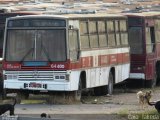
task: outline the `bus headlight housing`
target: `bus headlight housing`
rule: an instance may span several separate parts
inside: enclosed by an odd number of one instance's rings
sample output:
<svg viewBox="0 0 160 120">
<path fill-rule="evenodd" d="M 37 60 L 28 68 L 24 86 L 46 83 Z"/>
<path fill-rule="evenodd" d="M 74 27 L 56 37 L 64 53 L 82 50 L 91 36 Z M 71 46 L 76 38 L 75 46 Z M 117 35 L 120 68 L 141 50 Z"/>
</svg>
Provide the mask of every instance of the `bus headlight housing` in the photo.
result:
<svg viewBox="0 0 160 120">
<path fill-rule="evenodd" d="M 69 74 L 64 74 L 66 75 L 56 75 L 54 76 L 54 80 L 67 80 L 68 82 L 69 78 Z"/>
<path fill-rule="evenodd" d="M 5 75 L 4 79 L 5 78 L 4 80 L 11 79 L 11 80 L 14 79 L 18 79 L 18 76 L 16 75 Z"/>
</svg>

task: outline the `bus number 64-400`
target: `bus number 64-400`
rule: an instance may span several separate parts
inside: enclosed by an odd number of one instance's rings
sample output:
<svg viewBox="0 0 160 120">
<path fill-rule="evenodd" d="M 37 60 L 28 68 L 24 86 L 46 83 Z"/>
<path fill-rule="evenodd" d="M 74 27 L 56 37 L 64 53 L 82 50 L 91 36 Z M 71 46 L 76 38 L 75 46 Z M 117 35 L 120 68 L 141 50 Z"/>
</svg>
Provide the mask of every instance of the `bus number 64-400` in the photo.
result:
<svg viewBox="0 0 160 120">
<path fill-rule="evenodd" d="M 62 64 L 53 64 L 52 63 L 51 68 L 64 68 L 66 67 Z"/>
</svg>

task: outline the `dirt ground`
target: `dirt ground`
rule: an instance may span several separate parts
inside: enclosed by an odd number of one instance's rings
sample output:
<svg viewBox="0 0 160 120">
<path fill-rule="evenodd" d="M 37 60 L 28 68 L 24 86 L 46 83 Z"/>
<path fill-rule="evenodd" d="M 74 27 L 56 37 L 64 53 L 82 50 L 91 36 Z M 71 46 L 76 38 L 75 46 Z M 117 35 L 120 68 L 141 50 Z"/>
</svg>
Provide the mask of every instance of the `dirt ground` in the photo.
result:
<svg viewBox="0 0 160 120">
<path fill-rule="evenodd" d="M 114 95 L 110 96 L 106 95 L 102 96 L 86 96 L 84 97 L 82 102 L 79 102 L 67 104 L 50 104 L 46 103 L 46 98 L 48 97 L 40 96 L 36 97 L 34 96 L 30 96 L 29 100 L 23 100 L 20 104 L 16 104 L 15 109 L 15 113 L 19 115 L 28 115 L 39 116 L 39 114 L 45 112 L 55 117 L 56 116 L 61 116 L 61 118 L 65 116 L 65 117 L 68 116 L 72 118 L 75 115 L 76 118 L 77 114 L 83 118 L 86 115 L 92 117 L 92 115 L 98 115 L 100 120 L 101 117 L 105 117 L 105 115 L 116 115 L 120 116 L 132 114 L 143 113 L 152 111 L 156 112 L 156 110 L 151 106 L 147 106 L 143 109 L 140 108 L 136 94 L 139 90 L 146 91 L 151 90 L 151 89 L 137 88 L 139 89 L 126 89 L 116 88 L 114 92 Z M 151 101 L 156 101 L 160 99 L 160 85 L 152 90 L 152 96 Z M 120 119 L 119 116 L 118 119 Z M 124 119 L 124 118 L 125 117 L 121 118 Z"/>
<path fill-rule="evenodd" d="M 127 90 L 121 89 L 115 89 L 114 95 L 110 96 L 89 96 L 85 98 L 87 99 L 84 99 L 84 103 L 87 104 L 99 104 L 110 105 L 110 109 L 111 108 L 108 113 L 111 114 L 124 114 L 137 113 L 153 111 L 156 111 L 153 106 L 146 105 L 144 109 L 142 109 L 138 102 L 137 95 L 136 95 L 139 90 L 146 92 L 144 91 L 152 91 L 152 96 L 151 101 L 156 101 L 160 100 L 160 86 L 158 86 L 153 89 L 146 89 L 142 88 L 134 89 L 125 89 Z"/>
</svg>

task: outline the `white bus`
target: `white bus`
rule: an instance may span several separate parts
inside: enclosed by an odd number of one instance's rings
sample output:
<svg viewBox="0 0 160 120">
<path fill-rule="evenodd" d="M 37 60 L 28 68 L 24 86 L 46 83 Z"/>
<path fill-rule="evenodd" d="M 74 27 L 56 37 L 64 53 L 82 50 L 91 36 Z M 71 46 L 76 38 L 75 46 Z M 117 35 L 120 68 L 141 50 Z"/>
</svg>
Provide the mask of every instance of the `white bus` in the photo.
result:
<svg viewBox="0 0 160 120">
<path fill-rule="evenodd" d="M 57 92 L 74 93 L 72 94 L 76 99 L 80 99 L 82 90 L 86 89 L 93 88 L 96 95 L 101 94 L 113 94 L 113 85 L 117 83 L 121 82 L 129 77 L 130 65 L 130 51 L 128 43 L 127 21 L 127 17 L 122 15 L 110 14 L 66 14 L 64 15 L 31 15 L 8 18 L 6 22 L 4 45 L 3 58 L 4 58 L 3 63 L 4 87 L 6 93 L 15 92 L 19 95 L 25 95 L 26 97 L 31 93 L 46 92 L 50 93 Z"/>
</svg>

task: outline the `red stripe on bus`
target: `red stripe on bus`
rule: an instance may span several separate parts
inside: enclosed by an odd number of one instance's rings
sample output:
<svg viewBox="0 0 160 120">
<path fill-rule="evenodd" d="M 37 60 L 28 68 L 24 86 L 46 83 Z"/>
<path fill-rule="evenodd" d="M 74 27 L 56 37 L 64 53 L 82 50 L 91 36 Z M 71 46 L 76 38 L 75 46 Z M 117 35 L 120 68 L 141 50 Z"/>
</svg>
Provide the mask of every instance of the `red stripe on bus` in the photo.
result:
<svg viewBox="0 0 160 120">
<path fill-rule="evenodd" d="M 46 66 L 37 66 L 35 67 L 31 66 L 33 67 L 27 66 L 22 66 L 22 64 L 21 63 L 13 62 L 3 62 L 3 68 L 9 70 L 32 70 L 36 68 L 38 70 L 68 70 L 75 69 L 86 68 L 90 68 L 94 67 L 93 64 L 94 61 L 94 63 L 98 62 L 97 66 L 94 66 L 97 67 L 104 66 L 115 65 L 120 64 L 129 63 L 130 59 L 129 53 L 121 53 L 119 54 L 102 55 L 100 55 L 98 56 L 98 60 L 96 59 L 93 59 L 93 56 L 83 57 L 81 57 L 79 61 L 71 62 L 73 61 L 68 60 L 65 62 L 48 63 L 48 65 Z M 95 61 L 93 60 L 97 60 L 98 61 Z"/>
<path fill-rule="evenodd" d="M 89 67 L 93 67 L 93 57 L 91 56 L 87 57 L 82 57 L 81 60 L 81 67 L 84 68 Z"/>
<path fill-rule="evenodd" d="M 104 66 L 109 64 L 109 56 L 107 55 L 101 55 L 97 58 L 99 58 L 99 66 Z"/>
</svg>

